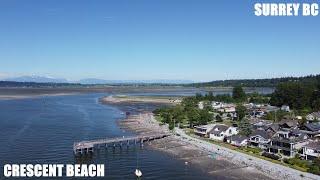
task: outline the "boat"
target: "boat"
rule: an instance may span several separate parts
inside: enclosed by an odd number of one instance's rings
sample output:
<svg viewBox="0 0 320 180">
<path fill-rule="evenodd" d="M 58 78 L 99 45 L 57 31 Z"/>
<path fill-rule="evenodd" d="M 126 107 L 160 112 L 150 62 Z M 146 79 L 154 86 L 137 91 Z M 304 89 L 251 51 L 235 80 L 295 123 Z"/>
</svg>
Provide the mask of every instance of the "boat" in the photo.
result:
<svg viewBox="0 0 320 180">
<path fill-rule="evenodd" d="M 142 172 L 138 169 L 135 170 L 135 174 L 139 179 L 142 175 Z"/>
<path fill-rule="evenodd" d="M 136 159 L 137 157 L 136 161 L 137 159 L 136 171 L 135 169 L 135 174 L 137 177 L 137 179 L 141 179 L 139 178 L 143 175 L 142 174 L 141 170 L 139 170 L 139 156 L 138 155 L 139 151 L 138 150 L 136 155 L 137 155 Z"/>
</svg>

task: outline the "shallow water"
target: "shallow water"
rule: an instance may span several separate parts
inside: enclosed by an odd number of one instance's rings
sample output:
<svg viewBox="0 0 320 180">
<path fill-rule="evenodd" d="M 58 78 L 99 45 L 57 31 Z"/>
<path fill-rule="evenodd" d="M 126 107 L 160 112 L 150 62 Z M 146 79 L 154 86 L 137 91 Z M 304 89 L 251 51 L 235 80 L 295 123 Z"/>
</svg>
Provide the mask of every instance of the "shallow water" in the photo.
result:
<svg viewBox="0 0 320 180">
<path fill-rule="evenodd" d="M 121 130 L 117 125 L 116 121 L 124 116 L 118 108 L 107 105 L 103 105 L 98 102 L 98 98 L 107 94 L 87 94 L 83 95 L 78 95 L 47 97 L 29 99 L 11 100 L 6 100 L 0 101 L 0 153 L 1 171 L 3 171 L 3 165 L 16 163 L 21 164 L 44 164 L 53 163 L 58 164 L 91 163 L 105 163 L 106 175 L 107 179 L 136 179 L 133 173 L 137 166 L 143 171 L 143 179 L 214 179 L 196 168 L 189 166 L 185 166 L 183 161 L 176 160 L 165 154 L 157 151 L 150 150 L 146 147 L 132 147 L 105 151 L 96 152 L 92 157 L 78 159 L 73 156 L 72 146 L 74 141 L 85 140 L 108 137 L 114 137 L 130 135 L 132 133 Z"/>
</svg>

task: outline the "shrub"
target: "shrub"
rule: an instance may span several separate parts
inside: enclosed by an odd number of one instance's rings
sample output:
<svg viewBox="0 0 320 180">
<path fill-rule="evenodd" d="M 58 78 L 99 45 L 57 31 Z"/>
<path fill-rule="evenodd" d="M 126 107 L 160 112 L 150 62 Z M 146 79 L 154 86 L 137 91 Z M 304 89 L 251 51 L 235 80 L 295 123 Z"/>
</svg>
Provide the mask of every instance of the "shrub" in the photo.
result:
<svg viewBox="0 0 320 180">
<path fill-rule="evenodd" d="M 251 152 L 255 154 L 259 154 L 262 150 L 257 148 L 247 147 L 242 149 L 248 152 Z"/>
<path fill-rule="evenodd" d="M 265 152 L 261 154 L 263 155 L 261 156 L 264 156 L 274 160 L 279 160 L 280 158 L 278 155 L 272 154 Z"/>
<path fill-rule="evenodd" d="M 315 165 L 311 165 L 308 170 L 308 172 L 315 174 L 320 175 L 320 167 Z"/>
<path fill-rule="evenodd" d="M 304 160 L 302 160 L 296 157 L 297 158 L 285 159 L 283 160 L 284 162 L 291 165 L 300 167 L 306 169 L 309 167 L 310 163 L 308 161 Z"/>
<path fill-rule="evenodd" d="M 169 123 L 169 130 L 173 130 L 174 128 L 174 124 L 173 123 Z"/>
</svg>

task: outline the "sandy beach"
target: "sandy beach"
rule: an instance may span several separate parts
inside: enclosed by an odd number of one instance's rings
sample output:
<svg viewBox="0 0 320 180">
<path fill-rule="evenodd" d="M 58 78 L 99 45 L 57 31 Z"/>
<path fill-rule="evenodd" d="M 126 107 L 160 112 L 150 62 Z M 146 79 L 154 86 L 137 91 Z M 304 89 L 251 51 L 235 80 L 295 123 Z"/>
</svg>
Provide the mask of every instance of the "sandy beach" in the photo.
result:
<svg viewBox="0 0 320 180">
<path fill-rule="evenodd" d="M 151 103 L 168 104 L 177 104 L 181 102 L 181 98 L 165 97 L 144 96 L 138 96 L 140 97 L 134 96 L 117 95 L 115 96 L 109 96 L 101 98 L 100 101 L 103 103 L 112 104 L 131 103 Z"/>
<path fill-rule="evenodd" d="M 9 100 L 18 99 L 33 98 L 37 98 L 47 96 L 59 96 L 74 95 L 79 93 L 56 93 L 54 94 L 47 94 L 31 95 L 0 95 L 0 100 Z"/>
</svg>

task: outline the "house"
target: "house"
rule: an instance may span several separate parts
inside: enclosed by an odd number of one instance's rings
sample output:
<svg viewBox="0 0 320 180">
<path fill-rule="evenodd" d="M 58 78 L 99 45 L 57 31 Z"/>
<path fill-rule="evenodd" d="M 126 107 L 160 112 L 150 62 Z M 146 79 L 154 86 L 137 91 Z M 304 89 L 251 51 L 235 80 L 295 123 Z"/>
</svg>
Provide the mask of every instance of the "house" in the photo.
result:
<svg viewBox="0 0 320 180">
<path fill-rule="evenodd" d="M 214 107 L 213 108 L 219 112 L 226 113 L 235 113 L 236 111 L 235 105 L 233 104 L 220 104 L 222 105 L 218 105 Z"/>
<path fill-rule="evenodd" d="M 299 124 L 297 120 L 289 119 L 291 118 L 287 118 L 282 120 L 278 123 L 280 128 L 294 129 L 298 127 Z"/>
<path fill-rule="evenodd" d="M 250 113 L 251 118 L 260 118 L 264 116 L 265 114 L 265 112 L 261 110 L 254 110 L 251 112 Z"/>
<path fill-rule="evenodd" d="M 248 144 L 253 147 L 257 147 L 261 149 L 265 149 L 267 148 L 267 144 L 270 142 L 271 134 L 267 132 L 263 129 L 256 129 L 249 137 Z"/>
<path fill-rule="evenodd" d="M 286 105 L 282 105 L 280 109 L 283 111 L 290 112 L 290 107 Z"/>
<path fill-rule="evenodd" d="M 247 136 L 239 135 L 235 135 L 231 136 L 227 138 L 227 142 L 234 146 L 240 147 L 247 146 L 248 142 L 248 138 L 249 139 Z"/>
<path fill-rule="evenodd" d="M 308 143 L 308 136 L 296 128 L 295 130 L 281 130 L 276 133 L 272 138 L 268 148 L 269 153 L 273 153 L 277 154 L 280 153 L 283 155 L 291 158 L 295 156 L 302 147 Z"/>
<path fill-rule="evenodd" d="M 302 126 L 300 127 L 301 131 L 305 133 L 310 137 L 315 137 L 315 136 L 320 134 L 320 122 L 314 122 L 312 123 L 306 123 Z"/>
<path fill-rule="evenodd" d="M 229 113 L 235 113 L 236 112 L 236 108 L 233 106 L 228 106 L 230 107 L 225 107 L 224 110 L 224 112 Z"/>
<path fill-rule="evenodd" d="M 195 126 L 194 131 L 195 134 L 202 137 L 208 137 L 208 134 L 216 124 L 209 124 L 207 125 L 199 126 Z"/>
<path fill-rule="evenodd" d="M 310 114 L 309 113 L 306 117 L 306 119 L 308 122 L 319 121 L 320 121 L 320 111 L 318 112 L 314 112 Z"/>
<path fill-rule="evenodd" d="M 211 103 L 212 108 L 216 110 L 224 107 L 223 103 L 219 102 L 212 101 L 214 102 Z"/>
<path fill-rule="evenodd" d="M 227 137 L 238 134 L 238 128 L 236 127 L 232 127 L 234 126 L 229 127 L 225 125 L 221 124 L 217 124 L 219 125 L 215 125 L 209 133 L 209 138 L 214 140 L 221 141 L 222 141 Z"/>
<path fill-rule="evenodd" d="M 278 131 L 280 127 L 279 124 L 272 124 L 270 125 L 265 127 L 265 131 L 269 133 L 274 134 Z"/>
<path fill-rule="evenodd" d="M 320 156 L 320 141 L 312 141 L 314 142 L 309 142 L 309 143 L 303 146 L 302 147 L 302 156 L 307 160 L 312 160 L 316 158 L 319 158 Z"/>
<path fill-rule="evenodd" d="M 202 101 L 198 103 L 198 108 L 202 110 L 203 108 L 204 110 L 204 102 Z"/>
<path fill-rule="evenodd" d="M 268 127 L 269 126 L 273 124 L 269 121 L 260 119 L 250 119 L 250 124 L 252 124 L 255 129 Z"/>
<path fill-rule="evenodd" d="M 271 112 L 275 112 L 279 110 L 279 108 L 275 106 L 267 105 L 269 106 L 266 106 L 263 110 L 268 113 Z"/>
</svg>

